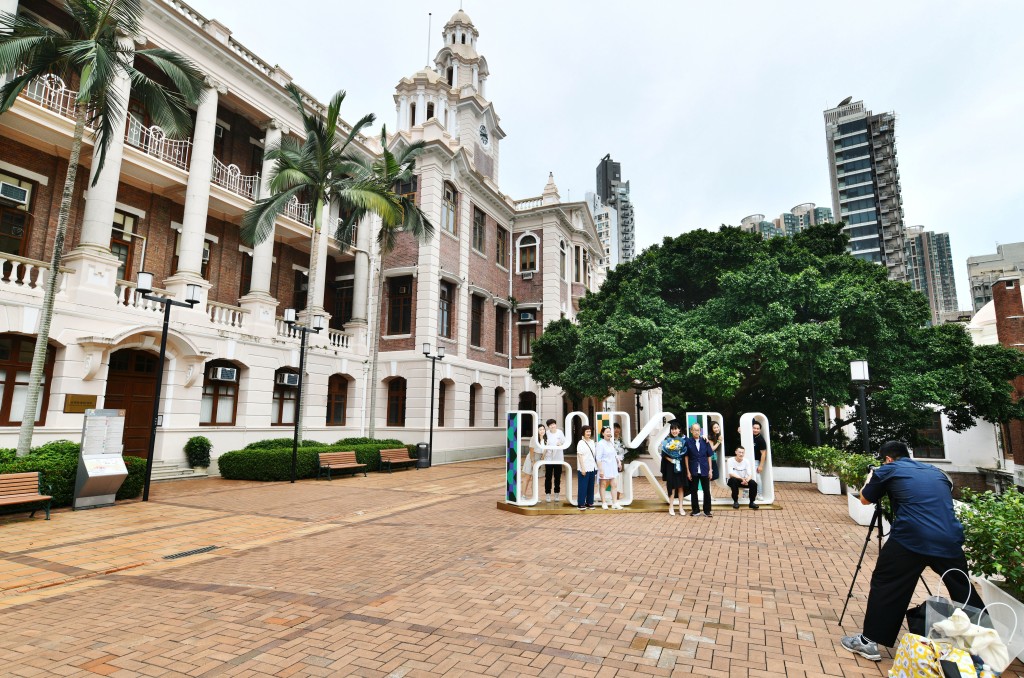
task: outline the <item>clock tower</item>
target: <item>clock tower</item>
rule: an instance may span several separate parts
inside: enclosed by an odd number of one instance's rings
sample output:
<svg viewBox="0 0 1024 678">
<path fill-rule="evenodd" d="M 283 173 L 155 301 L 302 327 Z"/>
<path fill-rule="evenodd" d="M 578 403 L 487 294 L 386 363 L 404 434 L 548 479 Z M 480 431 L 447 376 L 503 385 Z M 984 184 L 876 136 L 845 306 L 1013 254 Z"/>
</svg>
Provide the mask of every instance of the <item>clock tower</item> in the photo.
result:
<svg viewBox="0 0 1024 678">
<path fill-rule="evenodd" d="M 493 106 L 486 98 L 486 87 L 489 71 L 486 59 L 477 52 L 478 31 L 466 13 L 460 9 L 446 23 L 442 31 L 443 44 L 434 59 L 434 69 L 426 68 L 409 77 L 403 78 L 396 88 L 395 100 L 397 116 L 397 129 L 413 139 L 443 139 L 454 150 L 464 150 L 475 170 L 498 184 L 499 142 L 505 136 Z"/>
</svg>

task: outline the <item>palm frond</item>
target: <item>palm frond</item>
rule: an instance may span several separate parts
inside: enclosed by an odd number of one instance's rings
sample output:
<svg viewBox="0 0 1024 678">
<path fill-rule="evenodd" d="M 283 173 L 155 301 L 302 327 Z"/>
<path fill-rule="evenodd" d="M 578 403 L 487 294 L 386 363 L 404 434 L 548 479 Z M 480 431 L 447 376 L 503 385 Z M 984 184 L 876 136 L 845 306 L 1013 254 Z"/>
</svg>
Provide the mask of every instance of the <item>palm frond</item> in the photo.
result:
<svg viewBox="0 0 1024 678">
<path fill-rule="evenodd" d="M 106 16 L 108 24 L 115 26 L 118 31 L 125 35 L 133 37 L 139 35 L 141 31 L 144 9 L 140 0 L 108 0 Z"/>
<path fill-rule="evenodd" d="M 243 215 L 240 234 L 242 242 L 250 246 L 254 246 L 261 243 L 272 235 L 276 218 L 283 213 L 292 197 L 297 197 L 302 190 L 303 186 L 297 186 L 259 200 Z"/>
<path fill-rule="evenodd" d="M 178 93 L 186 100 L 197 105 L 202 101 L 206 93 L 205 86 L 206 75 L 191 59 L 171 51 L 162 49 L 135 50 L 135 56 L 140 57 L 152 64 L 170 79 Z"/>
<path fill-rule="evenodd" d="M 192 125 L 192 121 L 185 98 L 180 94 L 168 89 L 133 67 L 129 71 L 133 93 L 139 98 L 156 125 L 160 126 L 171 138 L 182 138 L 187 136 Z"/>
</svg>

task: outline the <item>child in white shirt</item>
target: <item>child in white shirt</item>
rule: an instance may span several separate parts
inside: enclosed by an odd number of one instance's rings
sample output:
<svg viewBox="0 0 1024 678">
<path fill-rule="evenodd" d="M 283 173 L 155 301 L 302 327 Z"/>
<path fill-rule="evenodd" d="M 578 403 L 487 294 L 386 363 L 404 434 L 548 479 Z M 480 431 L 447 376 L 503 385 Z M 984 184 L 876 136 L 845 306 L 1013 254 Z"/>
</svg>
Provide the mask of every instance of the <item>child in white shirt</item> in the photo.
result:
<svg viewBox="0 0 1024 678">
<path fill-rule="evenodd" d="M 757 484 L 753 477 L 753 465 L 749 459 L 745 459 L 745 449 L 741 446 L 736 449 L 735 456 L 727 459 L 727 483 L 731 490 L 734 509 L 739 509 L 738 501 L 740 488 L 749 488 L 749 507 L 754 510 L 759 508 L 755 501 L 757 494 Z"/>
<path fill-rule="evenodd" d="M 599 473 L 599 490 L 603 509 L 608 509 L 609 507 L 605 500 L 605 491 L 609 488 L 612 501 L 612 508 L 618 510 L 624 508 L 618 503 L 617 492 L 618 462 L 615 447 L 612 441 L 612 430 L 609 426 L 602 429 L 602 439 L 597 443 L 596 454 Z"/>
</svg>

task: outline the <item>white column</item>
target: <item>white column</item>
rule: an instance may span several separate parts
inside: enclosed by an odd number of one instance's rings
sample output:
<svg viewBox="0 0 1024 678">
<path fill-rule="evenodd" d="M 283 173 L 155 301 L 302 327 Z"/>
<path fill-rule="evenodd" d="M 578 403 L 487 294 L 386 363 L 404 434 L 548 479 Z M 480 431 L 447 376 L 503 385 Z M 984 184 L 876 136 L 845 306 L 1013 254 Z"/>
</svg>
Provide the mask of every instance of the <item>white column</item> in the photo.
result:
<svg viewBox="0 0 1024 678">
<path fill-rule="evenodd" d="M 474 89 L 479 89 L 479 68 L 477 64 L 473 64 L 472 71 L 472 82 Z"/>
<path fill-rule="evenodd" d="M 333 232 L 330 203 L 323 207 L 321 232 L 319 238 L 314 239 L 315 250 L 310 253 L 311 263 L 315 260 L 315 278 L 311 281 L 312 303 L 307 305 L 307 313 L 320 314 L 325 314 L 324 303 L 324 294 L 327 271 L 328 245 L 329 237 Z"/>
<path fill-rule="evenodd" d="M 422 124 L 426 118 L 426 112 L 425 95 L 422 90 L 417 93 L 416 118 L 413 122 L 413 125 Z"/>
<path fill-rule="evenodd" d="M 270 296 L 270 286 L 272 271 L 274 243 L 274 232 L 273 229 L 266 239 L 254 247 L 251 281 L 249 294 L 261 294 Z M 283 129 L 279 121 L 271 120 L 267 125 L 264 141 L 264 158 L 261 171 L 261 182 L 260 197 L 264 198 L 270 195 L 269 180 L 276 161 L 266 158 L 266 151 L 280 146 Z"/>
<path fill-rule="evenodd" d="M 93 155 L 87 191 L 87 198 L 84 210 L 80 248 L 96 250 L 109 253 L 109 248 L 123 154 L 126 117 L 125 107 L 112 121 L 113 136 L 108 144 L 103 169 L 99 172 L 98 154 Z M 115 98 L 123 102 L 126 107 L 130 94 L 130 82 L 126 74 L 119 72 L 114 85 Z M 131 38 L 123 37 L 118 40 L 123 49 L 134 49 L 134 44 Z"/>
<path fill-rule="evenodd" d="M 363 219 L 358 223 L 356 242 L 353 293 L 353 314 L 350 323 L 354 325 L 366 325 L 368 321 L 368 292 L 371 281 L 370 276 L 369 256 L 371 231 L 376 232 L 380 225 L 380 218 L 376 216 L 371 216 Z"/>
<path fill-rule="evenodd" d="M 174 277 L 200 279 L 209 203 L 219 93 L 226 92 L 226 88 L 209 80 L 204 91 L 205 95 L 197 110 L 191 160 L 186 192 L 183 221 L 178 254 L 178 266 Z"/>
</svg>

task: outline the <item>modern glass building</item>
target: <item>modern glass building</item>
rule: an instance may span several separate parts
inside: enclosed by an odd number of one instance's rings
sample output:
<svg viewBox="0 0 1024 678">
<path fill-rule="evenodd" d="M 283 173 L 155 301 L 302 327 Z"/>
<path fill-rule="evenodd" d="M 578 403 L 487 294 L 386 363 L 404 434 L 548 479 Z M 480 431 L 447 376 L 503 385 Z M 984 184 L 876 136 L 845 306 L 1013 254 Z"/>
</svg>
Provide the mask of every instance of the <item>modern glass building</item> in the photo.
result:
<svg viewBox="0 0 1024 678">
<path fill-rule="evenodd" d="M 845 223 L 850 240 L 849 248 L 853 256 L 887 266 L 890 279 L 909 281 L 906 238 L 895 143 L 895 115 L 891 113 L 873 114 L 865 108 L 862 101 L 850 103 L 849 97 L 837 107 L 824 111 L 827 149 L 834 216 Z"/>
<path fill-rule="evenodd" d="M 948 233 L 937 233 L 925 230 L 923 226 L 907 227 L 907 258 L 908 272 L 913 288 L 925 294 L 929 302 L 932 324 L 939 324 L 947 314 L 955 313 L 958 309 L 955 280 L 949 237 Z"/>
</svg>

